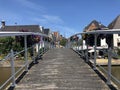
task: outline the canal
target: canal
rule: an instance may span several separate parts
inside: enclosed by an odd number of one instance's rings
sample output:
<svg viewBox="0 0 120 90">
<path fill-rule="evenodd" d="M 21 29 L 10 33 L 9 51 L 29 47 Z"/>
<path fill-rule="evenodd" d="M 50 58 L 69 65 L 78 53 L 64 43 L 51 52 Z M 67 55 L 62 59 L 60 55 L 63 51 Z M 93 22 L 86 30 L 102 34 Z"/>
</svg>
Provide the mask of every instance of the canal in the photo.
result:
<svg viewBox="0 0 120 90">
<path fill-rule="evenodd" d="M 114 77 L 116 77 L 120 82 L 120 66 L 112 66 L 112 68 L 111 72 Z M 112 79 L 112 80 L 120 89 L 120 84 L 119 84 L 115 81 Z M 100 69 L 104 74 L 107 78 L 107 74 L 101 69 Z M 101 66 L 104 68 L 107 70 L 108 70 L 107 66 Z"/>
<path fill-rule="evenodd" d="M 11 68 L 9 67 L 0 67 L 0 86 L 4 83 L 5 83 L 6 80 L 10 78 L 9 77 L 11 76 Z M 16 71 L 20 68 L 18 67 L 16 67 L 15 70 Z M 11 82 L 7 83 L 7 85 L 5 87 L 9 85 L 10 83 Z"/>
</svg>

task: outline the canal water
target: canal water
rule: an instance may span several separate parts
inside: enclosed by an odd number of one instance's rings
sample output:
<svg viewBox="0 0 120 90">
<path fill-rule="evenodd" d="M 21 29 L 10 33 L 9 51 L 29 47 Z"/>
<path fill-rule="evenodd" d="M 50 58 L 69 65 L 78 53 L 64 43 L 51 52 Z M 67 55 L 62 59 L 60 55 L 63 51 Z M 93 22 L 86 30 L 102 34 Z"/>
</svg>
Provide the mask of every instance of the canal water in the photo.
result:
<svg viewBox="0 0 120 90">
<path fill-rule="evenodd" d="M 118 79 L 120 82 L 120 66 L 112 66 L 112 70 L 111 71 L 112 75 Z M 120 84 L 119 84 L 115 81 L 112 79 L 112 80 L 120 89 Z M 108 70 L 107 66 L 101 66 L 104 68 L 107 70 Z M 107 75 L 101 68 L 100 70 L 107 76 Z"/>
<path fill-rule="evenodd" d="M 9 80 L 9 78 L 11 75 L 11 68 L 9 67 L 0 67 L 0 87 L 8 78 Z M 20 68 L 16 67 L 18 68 L 15 68 L 15 72 L 16 71 Z M 6 84 L 9 85 L 9 84 L 10 83 Z"/>
<path fill-rule="evenodd" d="M 10 77 L 11 73 L 11 68 L 7 67 L 2 68 L 4 67 L 0 67 L 0 86 Z"/>
</svg>

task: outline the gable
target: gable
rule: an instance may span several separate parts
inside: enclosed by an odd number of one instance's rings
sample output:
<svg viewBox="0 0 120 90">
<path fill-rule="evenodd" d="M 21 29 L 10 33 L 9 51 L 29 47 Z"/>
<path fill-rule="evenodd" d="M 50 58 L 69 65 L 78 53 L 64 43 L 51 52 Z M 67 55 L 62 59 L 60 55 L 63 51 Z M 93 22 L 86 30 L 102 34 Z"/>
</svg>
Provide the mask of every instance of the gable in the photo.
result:
<svg viewBox="0 0 120 90">
<path fill-rule="evenodd" d="M 116 17 L 108 26 L 109 29 L 120 29 L 120 15 Z"/>
<path fill-rule="evenodd" d="M 106 26 L 105 26 L 99 22 L 95 20 L 93 20 L 86 28 L 85 26 L 84 32 L 93 31 L 91 30 L 101 29 L 99 30 L 106 28 Z"/>
</svg>

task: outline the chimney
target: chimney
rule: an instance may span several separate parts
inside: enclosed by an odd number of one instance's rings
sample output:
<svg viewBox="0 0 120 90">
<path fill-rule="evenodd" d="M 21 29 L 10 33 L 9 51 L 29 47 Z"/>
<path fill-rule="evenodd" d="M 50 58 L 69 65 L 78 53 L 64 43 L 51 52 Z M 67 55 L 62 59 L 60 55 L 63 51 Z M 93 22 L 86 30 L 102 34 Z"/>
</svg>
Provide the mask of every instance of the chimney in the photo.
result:
<svg viewBox="0 0 120 90">
<path fill-rule="evenodd" d="M 5 21 L 3 19 L 1 22 L 1 28 L 4 28 L 5 26 Z"/>
</svg>

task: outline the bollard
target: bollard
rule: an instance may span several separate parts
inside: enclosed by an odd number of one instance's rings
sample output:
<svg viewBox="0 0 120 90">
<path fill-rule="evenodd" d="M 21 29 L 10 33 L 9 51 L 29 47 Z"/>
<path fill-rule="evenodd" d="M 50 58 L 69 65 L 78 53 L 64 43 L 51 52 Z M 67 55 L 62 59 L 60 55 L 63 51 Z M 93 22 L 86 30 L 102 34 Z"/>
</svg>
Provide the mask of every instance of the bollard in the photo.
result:
<svg viewBox="0 0 120 90">
<path fill-rule="evenodd" d="M 15 82 L 15 71 L 14 58 L 14 54 L 12 48 L 11 51 L 11 59 L 10 57 L 11 63 L 10 61 L 11 65 L 11 73 L 12 79 L 12 83 L 11 87 L 15 87 L 16 83 Z"/>
</svg>

